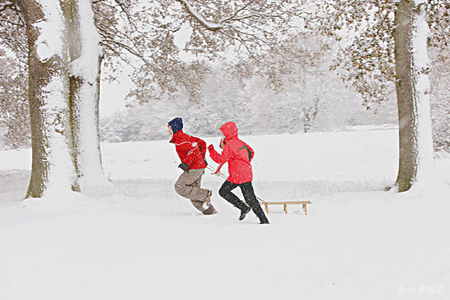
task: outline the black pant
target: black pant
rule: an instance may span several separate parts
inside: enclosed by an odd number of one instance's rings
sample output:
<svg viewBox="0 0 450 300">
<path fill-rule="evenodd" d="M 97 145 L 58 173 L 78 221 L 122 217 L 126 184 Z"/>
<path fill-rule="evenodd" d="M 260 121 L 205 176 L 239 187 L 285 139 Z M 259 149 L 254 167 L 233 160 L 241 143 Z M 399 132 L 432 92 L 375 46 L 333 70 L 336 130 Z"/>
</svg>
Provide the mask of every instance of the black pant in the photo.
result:
<svg viewBox="0 0 450 300">
<path fill-rule="evenodd" d="M 267 224 L 268 220 L 263 211 L 255 195 L 253 187 L 251 182 L 239 184 L 232 183 L 227 180 L 223 184 L 219 190 L 219 195 L 236 207 L 242 211 L 247 208 L 247 205 L 241 200 L 235 194 L 231 192 L 234 188 L 240 187 L 245 200 L 250 207 L 262 223 L 263 222 Z"/>
</svg>

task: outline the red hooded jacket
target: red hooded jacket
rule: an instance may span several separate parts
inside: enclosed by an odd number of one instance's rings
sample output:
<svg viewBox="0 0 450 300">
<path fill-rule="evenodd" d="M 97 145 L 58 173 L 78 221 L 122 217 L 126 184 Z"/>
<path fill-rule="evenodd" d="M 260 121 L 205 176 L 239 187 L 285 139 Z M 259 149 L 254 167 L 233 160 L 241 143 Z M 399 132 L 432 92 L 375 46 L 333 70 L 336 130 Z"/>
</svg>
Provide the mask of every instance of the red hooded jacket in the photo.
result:
<svg viewBox="0 0 450 300">
<path fill-rule="evenodd" d="M 223 125 L 220 128 L 226 139 L 225 145 L 221 154 L 215 151 L 213 147 L 210 147 L 210 155 L 213 161 L 221 165 L 228 162 L 229 176 L 227 180 L 233 183 L 238 184 L 249 182 L 253 180 L 251 161 L 254 157 L 255 152 L 249 145 L 239 139 L 237 126 L 232 122 L 228 122 Z"/>
<path fill-rule="evenodd" d="M 203 140 L 196 137 L 190 136 L 186 134 L 181 130 L 180 130 L 174 134 L 170 142 L 175 144 L 177 153 L 182 163 L 186 163 L 189 167 L 189 169 L 203 169 L 207 166 L 204 160 L 206 153 L 206 142 Z"/>
</svg>

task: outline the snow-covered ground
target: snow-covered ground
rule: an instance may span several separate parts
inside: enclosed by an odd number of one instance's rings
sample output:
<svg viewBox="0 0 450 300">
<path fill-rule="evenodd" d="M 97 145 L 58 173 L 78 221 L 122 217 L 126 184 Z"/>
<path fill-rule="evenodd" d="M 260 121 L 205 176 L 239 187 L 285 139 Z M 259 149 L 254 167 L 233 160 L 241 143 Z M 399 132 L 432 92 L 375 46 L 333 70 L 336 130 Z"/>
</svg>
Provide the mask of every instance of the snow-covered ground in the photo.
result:
<svg viewBox="0 0 450 300">
<path fill-rule="evenodd" d="M 26 192 L 30 167 L 30 150 L 0 152 L 0 299 L 90 300 L 117 299 L 438 299 L 448 299 L 450 292 L 450 240 L 448 236 L 450 225 L 450 158 L 440 158 L 435 161 L 436 185 L 430 189 L 399 194 L 384 189 L 395 181 L 397 171 L 398 139 L 396 130 L 385 129 L 291 135 L 242 137 L 257 151 L 254 161 L 255 178 L 254 183 L 256 194 L 265 201 L 308 199 L 312 202 L 305 217 L 300 206 L 288 206 L 289 213 L 285 215 L 281 207 L 270 207 L 270 225 L 260 225 L 252 213 L 242 223 L 237 220 L 239 212 L 219 197 L 217 191 L 224 179 L 206 173 L 202 185 L 214 191 L 213 202 L 219 213 L 212 216 L 204 216 L 195 211 L 189 201 L 176 195 L 173 184 L 180 172 L 174 146 L 165 141 L 102 145 L 104 170 L 113 183 L 109 187 L 95 188 L 69 199 L 22 200 Z M 209 138 L 207 142 L 217 144 L 220 138 Z"/>
</svg>

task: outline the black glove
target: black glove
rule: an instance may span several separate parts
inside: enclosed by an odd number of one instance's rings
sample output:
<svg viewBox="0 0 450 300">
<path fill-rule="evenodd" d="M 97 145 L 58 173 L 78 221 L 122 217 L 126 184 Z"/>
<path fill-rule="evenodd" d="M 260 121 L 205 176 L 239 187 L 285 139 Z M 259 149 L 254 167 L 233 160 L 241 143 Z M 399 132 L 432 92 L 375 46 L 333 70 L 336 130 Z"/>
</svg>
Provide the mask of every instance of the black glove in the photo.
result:
<svg viewBox="0 0 450 300">
<path fill-rule="evenodd" d="M 187 164 L 183 162 L 184 163 L 181 163 L 178 167 L 185 171 L 187 171 L 189 167 L 189 165 L 187 165 Z"/>
</svg>

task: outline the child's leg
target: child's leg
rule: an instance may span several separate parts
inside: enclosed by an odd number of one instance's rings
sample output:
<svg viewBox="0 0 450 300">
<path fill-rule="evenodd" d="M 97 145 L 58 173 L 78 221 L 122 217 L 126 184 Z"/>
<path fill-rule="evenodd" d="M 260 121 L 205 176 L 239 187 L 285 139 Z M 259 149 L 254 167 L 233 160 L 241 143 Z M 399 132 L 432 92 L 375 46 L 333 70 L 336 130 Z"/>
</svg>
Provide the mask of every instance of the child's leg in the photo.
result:
<svg viewBox="0 0 450 300">
<path fill-rule="evenodd" d="M 219 195 L 227 201 L 236 207 L 241 210 L 245 209 L 248 206 L 233 193 L 231 191 L 237 187 L 239 185 L 229 182 L 230 181 L 225 181 L 219 190 Z"/>
<path fill-rule="evenodd" d="M 175 191 L 181 196 L 192 200 L 204 202 L 208 195 L 209 191 L 200 187 L 201 179 L 205 169 L 199 169 L 195 170 L 184 171 L 180 176 L 175 184 Z"/>
<path fill-rule="evenodd" d="M 245 200 L 252 209 L 259 219 L 261 223 L 269 223 L 269 222 L 257 199 L 253 189 L 252 182 L 246 182 L 248 183 L 241 184 L 240 187 Z"/>
</svg>

